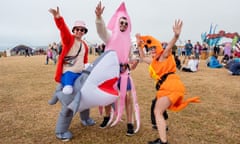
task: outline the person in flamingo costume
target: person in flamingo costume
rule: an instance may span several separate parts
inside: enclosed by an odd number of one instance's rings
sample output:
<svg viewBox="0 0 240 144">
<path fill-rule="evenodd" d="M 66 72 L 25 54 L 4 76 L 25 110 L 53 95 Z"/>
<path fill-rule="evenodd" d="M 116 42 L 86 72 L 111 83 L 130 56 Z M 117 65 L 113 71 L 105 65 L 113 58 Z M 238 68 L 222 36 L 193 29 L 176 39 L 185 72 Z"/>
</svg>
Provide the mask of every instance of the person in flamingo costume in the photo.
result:
<svg viewBox="0 0 240 144">
<path fill-rule="evenodd" d="M 110 125 L 113 126 L 117 124 L 121 118 L 123 113 L 124 105 L 126 106 L 127 124 L 127 136 L 131 136 L 138 131 L 140 126 L 140 122 L 139 109 L 134 85 L 131 77 L 130 76 L 130 70 L 135 69 L 136 65 L 137 65 L 138 61 L 130 61 L 129 56 L 131 48 L 131 38 L 130 34 L 131 30 L 131 23 L 130 18 L 126 10 L 125 4 L 123 1 L 112 17 L 109 22 L 107 28 L 102 18 L 102 14 L 105 7 L 102 6 L 101 2 L 99 2 L 95 10 L 96 18 L 96 26 L 99 37 L 106 43 L 105 51 L 113 50 L 116 51 L 120 65 L 120 77 L 118 83 L 118 87 L 120 96 L 119 107 L 116 101 L 115 106 L 115 114 L 117 114 L 116 120 Z M 104 106 L 105 110 L 105 114 L 104 119 L 100 127 L 103 128 L 107 127 L 112 121 L 111 109 L 111 105 L 106 105 L 108 106 Z M 132 112 L 133 114 L 133 107 L 135 111 L 136 121 L 136 128 L 134 132 Z"/>
</svg>

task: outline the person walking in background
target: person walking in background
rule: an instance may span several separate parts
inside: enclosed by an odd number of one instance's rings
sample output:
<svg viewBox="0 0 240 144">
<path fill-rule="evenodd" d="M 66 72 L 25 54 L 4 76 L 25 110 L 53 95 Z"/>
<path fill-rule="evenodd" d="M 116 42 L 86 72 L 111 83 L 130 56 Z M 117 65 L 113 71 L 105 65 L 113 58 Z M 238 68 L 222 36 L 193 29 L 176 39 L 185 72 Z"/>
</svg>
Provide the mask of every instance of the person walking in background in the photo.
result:
<svg viewBox="0 0 240 144">
<path fill-rule="evenodd" d="M 201 58 L 201 59 L 205 59 L 204 60 L 208 58 L 209 54 L 209 48 L 208 44 L 204 42 L 202 45 Z"/>
<path fill-rule="evenodd" d="M 57 45 L 56 42 L 53 42 L 51 49 L 52 49 L 52 59 L 55 65 L 57 63 L 58 51 Z"/>
<path fill-rule="evenodd" d="M 52 48 L 51 44 L 49 44 L 47 49 L 46 52 L 46 60 L 45 64 L 48 65 L 49 63 L 49 59 L 52 59 Z"/>
<path fill-rule="evenodd" d="M 175 56 L 176 56 L 177 50 L 177 46 L 175 44 L 172 49 L 172 55 Z"/>
<path fill-rule="evenodd" d="M 213 49 L 213 53 L 218 56 L 220 52 L 220 49 L 219 45 L 215 45 Z"/>
<path fill-rule="evenodd" d="M 29 48 L 25 48 L 25 57 L 28 57 L 26 56 L 30 57 L 30 49 Z"/>
<path fill-rule="evenodd" d="M 195 58 L 199 59 L 202 49 L 202 47 L 200 43 L 198 41 L 194 46 L 194 52 Z"/>
<path fill-rule="evenodd" d="M 173 29 L 174 35 L 170 42 L 169 42 L 167 48 L 163 49 L 160 42 L 156 40 L 155 44 L 153 44 L 151 39 L 156 39 L 143 36 L 136 34 L 136 36 L 138 43 L 140 55 L 141 60 L 149 65 L 149 72 L 151 77 L 156 80 L 156 88 L 157 92 L 156 95 L 157 99 L 156 104 L 154 110 L 154 114 L 156 119 L 159 136 L 159 138 L 153 141 L 149 141 L 149 144 L 167 144 L 166 123 L 163 114 L 167 109 L 174 111 L 179 111 L 186 107 L 189 103 L 194 102 L 200 102 L 199 97 L 196 97 L 185 100 L 183 100 L 185 92 L 185 88 L 179 77 L 176 73 L 176 65 L 172 53 L 172 48 L 175 44 L 179 37 L 182 29 L 182 20 L 176 20 Z M 146 45 L 151 48 L 151 53 L 152 57 L 145 57 L 142 49 Z"/>
<path fill-rule="evenodd" d="M 185 58 L 186 54 L 186 50 L 184 45 L 181 49 L 182 53 L 182 57 L 183 55 Z"/>
<path fill-rule="evenodd" d="M 177 47 L 177 55 L 180 57 L 182 54 L 182 49 L 180 45 Z"/>
<path fill-rule="evenodd" d="M 62 43 L 60 41 L 57 48 L 58 54 L 59 55 L 60 55 L 62 51 Z"/>
<path fill-rule="evenodd" d="M 189 41 L 185 44 L 186 56 L 190 56 L 192 53 L 193 46 L 191 42 L 191 40 L 187 40 Z"/>
<path fill-rule="evenodd" d="M 49 44 L 49 45 L 46 51 L 46 60 L 45 64 L 48 65 L 49 64 L 49 60 L 52 60 L 54 63 L 55 65 L 57 62 L 57 57 L 58 55 L 57 46 L 55 42 L 53 44 Z"/>
</svg>

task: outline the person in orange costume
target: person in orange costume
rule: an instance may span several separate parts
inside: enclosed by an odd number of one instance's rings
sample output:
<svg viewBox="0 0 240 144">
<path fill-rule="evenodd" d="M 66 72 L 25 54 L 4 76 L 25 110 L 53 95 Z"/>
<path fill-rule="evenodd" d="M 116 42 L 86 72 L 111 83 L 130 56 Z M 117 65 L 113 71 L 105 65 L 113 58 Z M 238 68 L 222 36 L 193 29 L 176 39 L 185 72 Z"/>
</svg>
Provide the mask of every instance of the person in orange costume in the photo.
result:
<svg viewBox="0 0 240 144">
<path fill-rule="evenodd" d="M 182 27 L 182 20 L 176 20 L 173 29 L 174 35 L 173 37 L 164 50 L 161 44 L 158 40 L 151 36 L 141 36 L 140 34 L 136 34 L 137 41 L 139 49 L 140 56 L 141 60 L 149 65 L 149 71 L 150 75 L 156 82 L 156 88 L 157 92 L 156 94 L 157 100 L 154 111 L 154 114 L 156 118 L 157 125 L 159 136 L 159 138 L 153 141 L 149 141 L 149 144 L 167 144 L 166 126 L 166 122 L 163 116 L 163 112 L 167 109 L 174 111 L 179 111 L 186 107 L 189 103 L 194 102 L 200 102 L 199 97 L 195 97 L 185 100 L 184 101 L 185 88 L 179 77 L 176 73 L 176 66 L 172 52 L 172 47 L 174 46 L 180 35 Z M 152 57 L 145 57 L 143 50 L 144 47 L 147 47 L 151 52 Z"/>
</svg>

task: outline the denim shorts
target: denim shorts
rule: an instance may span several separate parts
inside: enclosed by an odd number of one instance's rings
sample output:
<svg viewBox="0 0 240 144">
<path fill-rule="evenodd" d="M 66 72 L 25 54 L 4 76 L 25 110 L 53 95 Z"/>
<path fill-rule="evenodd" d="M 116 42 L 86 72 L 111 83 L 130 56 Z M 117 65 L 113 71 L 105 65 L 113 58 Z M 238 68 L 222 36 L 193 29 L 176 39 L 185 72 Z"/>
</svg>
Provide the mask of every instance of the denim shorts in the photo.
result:
<svg viewBox="0 0 240 144">
<path fill-rule="evenodd" d="M 131 82 L 129 77 L 128 76 L 127 85 L 127 91 L 131 90 Z M 120 89 L 121 78 L 121 76 L 118 81 L 118 84 L 117 84 L 119 91 Z"/>
</svg>

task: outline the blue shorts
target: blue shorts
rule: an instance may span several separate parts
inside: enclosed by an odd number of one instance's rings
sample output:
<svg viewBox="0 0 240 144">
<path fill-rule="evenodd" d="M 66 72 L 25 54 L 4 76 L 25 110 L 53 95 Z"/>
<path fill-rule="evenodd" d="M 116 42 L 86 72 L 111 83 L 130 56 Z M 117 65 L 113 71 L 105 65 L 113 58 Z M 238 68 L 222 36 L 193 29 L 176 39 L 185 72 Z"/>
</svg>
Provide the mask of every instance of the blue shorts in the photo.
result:
<svg viewBox="0 0 240 144">
<path fill-rule="evenodd" d="M 67 85 L 69 85 L 73 86 L 75 81 L 81 74 L 82 73 L 75 73 L 70 71 L 66 71 L 68 72 L 63 73 L 61 79 L 61 83 L 63 86 L 63 87 Z"/>
<path fill-rule="evenodd" d="M 128 76 L 127 85 L 127 91 L 131 90 L 131 82 L 129 77 Z M 118 81 L 118 82 L 117 86 L 120 91 L 121 76 Z"/>
</svg>

